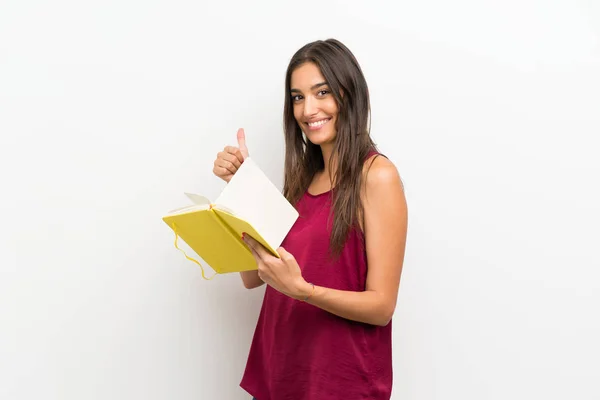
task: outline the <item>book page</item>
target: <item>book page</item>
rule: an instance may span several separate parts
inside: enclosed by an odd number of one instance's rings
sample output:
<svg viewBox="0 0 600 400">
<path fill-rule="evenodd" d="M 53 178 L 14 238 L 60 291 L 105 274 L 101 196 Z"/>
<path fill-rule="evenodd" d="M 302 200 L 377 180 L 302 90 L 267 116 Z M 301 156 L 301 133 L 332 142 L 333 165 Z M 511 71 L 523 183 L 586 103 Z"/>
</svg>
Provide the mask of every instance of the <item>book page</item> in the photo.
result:
<svg viewBox="0 0 600 400">
<path fill-rule="evenodd" d="M 247 158 L 215 201 L 215 207 L 224 207 L 228 210 L 232 210 L 235 215 L 249 222 L 274 250 L 278 248 L 298 217 L 298 213 L 277 188 L 251 158 Z"/>
<path fill-rule="evenodd" d="M 200 205 L 210 205 L 210 201 L 207 197 L 192 193 L 185 192 L 184 194 L 191 200 L 193 204 Z"/>
<path fill-rule="evenodd" d="M 210 208 L 210 204 L 193 204 L 195 205 L 191 205 L 178 208 L 171 210 L 166 214 L 168 215 L 172 215 L 186 213 L 192 212 L 200 210 L 207 210 Z"/>
<path fill-rule="evenodd" d="M 178 214 L 188 212 L 199 210 L 208 209 L 210 208 L 210 200 L 203 196 L 191 193 L 183 193 L 191 200 L 193 204 L 177 208 L 169 211 L 168 215 Z"/>
</svg>

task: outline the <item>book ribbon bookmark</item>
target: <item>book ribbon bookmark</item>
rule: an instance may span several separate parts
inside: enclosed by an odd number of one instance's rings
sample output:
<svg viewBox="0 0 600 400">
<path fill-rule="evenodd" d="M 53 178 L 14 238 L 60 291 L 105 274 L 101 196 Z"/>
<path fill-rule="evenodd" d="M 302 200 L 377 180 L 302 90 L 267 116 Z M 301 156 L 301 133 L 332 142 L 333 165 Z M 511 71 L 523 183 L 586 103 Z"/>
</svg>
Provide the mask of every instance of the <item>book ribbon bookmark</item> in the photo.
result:
<svg viewBox="0 0 600 400">
<path fill-rule="evenodd" d="M 206 277 L 204 269 L 200 262 L 188 256 L 183 249 L 181 249 L 178 245 L 178 238 L 179 236 L 177 232 L 176 225 L 174 224 L 173 223 L 172 228 L 175 234 L 175 239 L 174 244 L 177 249 L 182 252 L 187 259 L 195 263 L 200 267 L 202 276 L 204 280 L 210 280 L 214 278 L 217 274 L 216 272 L 209 278 Z"/>
</svg>

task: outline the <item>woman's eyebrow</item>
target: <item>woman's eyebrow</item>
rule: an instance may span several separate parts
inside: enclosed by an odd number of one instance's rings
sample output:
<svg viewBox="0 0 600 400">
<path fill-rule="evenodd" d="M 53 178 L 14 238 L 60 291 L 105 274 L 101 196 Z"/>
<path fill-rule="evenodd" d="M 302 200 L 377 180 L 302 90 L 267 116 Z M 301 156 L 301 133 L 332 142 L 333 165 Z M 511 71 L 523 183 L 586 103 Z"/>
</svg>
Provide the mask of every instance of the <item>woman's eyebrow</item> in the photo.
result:
<svg viewBox="0 0 600 400">
<path fill-rule="evenodd" d="M 312 86 L 310 89 L 313 90 L 321 86 L 327 85 L 327 82 L 321 82 Z M 293 88 L 289 91 L 292 92 L 300 93 L 302 92 L 298 89 Z"/>
</svg>

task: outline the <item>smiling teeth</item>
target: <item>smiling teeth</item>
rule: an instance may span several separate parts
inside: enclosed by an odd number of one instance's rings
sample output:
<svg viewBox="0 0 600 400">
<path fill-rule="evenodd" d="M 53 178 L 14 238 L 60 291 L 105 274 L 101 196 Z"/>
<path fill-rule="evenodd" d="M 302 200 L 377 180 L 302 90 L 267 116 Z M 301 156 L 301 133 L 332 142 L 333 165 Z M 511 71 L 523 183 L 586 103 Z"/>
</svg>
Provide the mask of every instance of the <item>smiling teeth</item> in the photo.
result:
<svg viewBox="0 0 600 400">
<path fill-rule="evenodd" d="M 327 122 L 329 121 L 329 119 L 325 119 L 323 120 L 311 123 L 308 123 L 309 126 L 314 127 L 322 125 Z"/>
</svg>

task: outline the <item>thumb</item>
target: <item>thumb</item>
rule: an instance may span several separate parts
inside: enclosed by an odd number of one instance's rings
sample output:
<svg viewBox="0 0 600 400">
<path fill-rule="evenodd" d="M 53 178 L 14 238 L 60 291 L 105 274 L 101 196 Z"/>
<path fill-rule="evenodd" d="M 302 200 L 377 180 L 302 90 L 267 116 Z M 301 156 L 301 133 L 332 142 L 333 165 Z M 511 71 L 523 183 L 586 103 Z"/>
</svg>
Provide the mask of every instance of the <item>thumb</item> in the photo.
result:
<svg viewBox="0 0 600 400">
<path fill-rule="evenodd" d="M 245 133 L 243 128 L 240 128 L 237 133 L 237 139 L 239 148 L 245 160 L 248 156 L 249 156 L 249 154 L 247 146 L 246 147 Z"/>
</svg>

